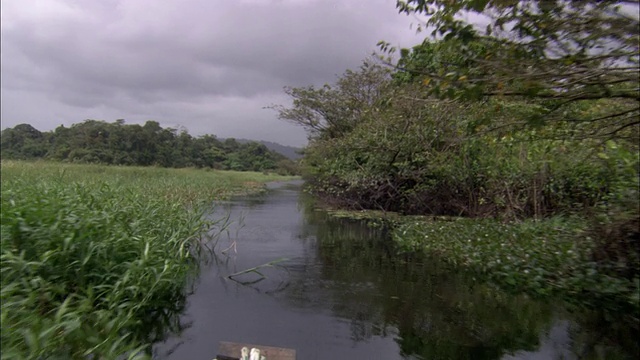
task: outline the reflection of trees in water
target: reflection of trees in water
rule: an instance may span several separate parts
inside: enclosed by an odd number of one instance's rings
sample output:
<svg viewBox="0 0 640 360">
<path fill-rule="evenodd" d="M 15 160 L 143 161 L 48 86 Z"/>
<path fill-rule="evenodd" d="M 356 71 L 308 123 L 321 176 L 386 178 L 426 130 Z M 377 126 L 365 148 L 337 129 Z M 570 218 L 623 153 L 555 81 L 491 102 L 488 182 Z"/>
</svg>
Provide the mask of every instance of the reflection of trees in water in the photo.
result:
<svg viewBox="0 0 640 360">
<path fill-rule="evenodd" d="M 349 322 L 352 340 L 356 342 L 365 341 L 376 336 L 396 336 L 403 356 L 416 355 L 420 357 L 495 359 L 508 352 L 520 350 L 534 350 L 538 345 L 540 332 L 551 327 L 552 313 L 549 306 L 520 297 L 509 296 L 487 285 L 477 284 L 467 275 L 454 272 L 432 259 L 420 259 L 407 256 L 396 256 L 382 229 L 372 229 L 358 222 L 329 217 L 321 212 L 306 210 L 306 225 L 310 230 L 305 236 L 316 238 L 308 243 L 314 252 L 308 263 L 293 265 L 291 286 L 286 290 L 289 301 L 299 307 L 330 311 L 336 316 Z"/>
<path fill-rule="evenodd" d="M 573 342 L 573 348 L 579 359 L 594 359 L 598 358 L 609 359 L 640 359 L 640 342 L 637 341 L 640 337 L 639 326 L 637 318 L 633 320 L 626 315 L 622 320 L 608 313 L 598 310 L 586 312 L 584 311 L 574 314 L 574 321 L 571 325 L 571 334 Z"/>
<path fill-rule="evenodd" d="M 397 255 L 381 229 L 367 227 L 360 222 L 334 218 L 313 209 L 302 199 L 300 205 L 305 211 L 305 225 L 301 236 L 308 253 L 303 264 L 294 264 L 291 270 L 291 283 L 285 295 L 294 306 L 319 311 L 327 311 L 348 322 L 353 342 L 363 342 L 375 337 L 395 336 L 402 356 L 430 359 L 498 359 L 505 355 L 523 351 L 537 351 L 540 346 L 541 336 L 551 331 L 561 308 L 530 299 L 523 295 L 515 296 L 504 292 L 489 284 L 477 281 L 469 274 L 454 270 L 433 258 Z M 566 350 L 575 353 L 577 358 L 602 358 L 595 353 L 600 352 L 607 358 L 626 358 L 619 348 L 618 343 L 633 354 L 638 345 L 630 333 L 620 329 L 615 333 L 623 337 L 615 345 L 604 339 L 598 333 L 615 331 L 616 325 L 606 321 L 595 321 L 598 317 L 581 311 L 580 315 L 571 315 L 573 325 L 567 328 L 569 341 L 564 349 L 556 349 L 555 354 L 559 356 Z"/>
</svg>

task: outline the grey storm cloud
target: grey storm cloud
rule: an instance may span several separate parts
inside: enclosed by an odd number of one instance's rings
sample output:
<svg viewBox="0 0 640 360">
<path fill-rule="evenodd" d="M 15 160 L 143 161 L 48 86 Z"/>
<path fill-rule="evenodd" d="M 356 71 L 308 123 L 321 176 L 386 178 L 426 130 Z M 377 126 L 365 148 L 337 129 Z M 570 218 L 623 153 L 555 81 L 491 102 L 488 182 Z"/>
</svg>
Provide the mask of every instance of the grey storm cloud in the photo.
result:
<svg viewBox="0 0 640 360">
<path fill-rule="evenodd" d="M 27 122 L 44 131 L 61 124 L 69 124 L 89 118 L 111 121 L 121 117 L 132 123 L 154 119 L 166 126 L 185 126 L 193 135 L 211 133 L 224 137 L 244 137 L 300 145 L 306 141 L 303 131 L 277 119 L 274 112 L 262 108 L 271 104 L 288 102 L 281 89 L 285 86 L 319 85 L 332 82 L 347 69 L 356 67 L 375 50 L 378 40 L 386 40 L 402 46 L 411 46 L 421 40 L 408 25 L 416 20 L 397 14 L 394 0 L 285 0 L 275 1 L 185 0 L 117 0 L 95 1 L 71 0 L 23 0 L 2 2 L 1 16 L 2 128 Z"/>
</svg>

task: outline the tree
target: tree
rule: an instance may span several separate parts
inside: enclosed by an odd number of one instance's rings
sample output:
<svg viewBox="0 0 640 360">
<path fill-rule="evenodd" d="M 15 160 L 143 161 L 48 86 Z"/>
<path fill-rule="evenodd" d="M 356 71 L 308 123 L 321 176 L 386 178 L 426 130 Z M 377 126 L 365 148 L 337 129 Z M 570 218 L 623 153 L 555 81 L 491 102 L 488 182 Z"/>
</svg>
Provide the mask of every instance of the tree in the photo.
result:
<svg viewBox="0 0 640 360">
<path fill-rule="evenodd" d="M 334 86 L 326 84 L 319 89 L 313 86 L 298 88 L 285 87 L 285 92 L 293 98 L 293 107 L 273 106 L 269 107 L 278 112 L 279 118 L 304 127 L 308 132 L 311 138 L 335 138 L 345 134 L 353 129 L 355 125 L 359 122 L 374 102 L 378 100 L 384 84 L 389 82 L 390 71 L 382 66 L 373 64 L 365 61 L 358 72 L 347 70 Z"/>
<path fill-rule="evenodd" d="M 575 124 L 580 130 L 579 137 L 637 137 L 640 123 L 640 91 L 638 80 L 640 70 L 638 1 L 605 1 L 591 2 L 571 0 L 565 1 L 534 0 L 530 1 L 450 0 L 409 0 L 396 2 L 400 12 L 429 16 L 424 28 L 433 29 L 425 44 L 441 39 L 440 50 L 456 52 L 463 62 L 444 63 L 443 68 L 403 68 L 420 76 L 427 91 L 438 96 L 460 99 L 474 99 L 487 97 L 528 99 L 537 101 L 538 108 L 526 120 L 531 124 L 562 122 Z M 416 50 L 402 49 L 400 69 L 407 58 L 416 55 Z M 583 111 L 584 103 L 598 103 L 602 106 L 599 111 Z M 384 42 L 380 44 L 383 51 L 393 51 L 389 44 Z M 474 23 L 488 23 L 481 28 Z M 469 22 L 463 18 L 476 19 Z"/>
<path fill-rule="evenodd" d="M 29 124 L 18 124 L 13 129 L 9 128 L 2 131 L 1 140 L 1 148 L 4 156 L 9 157 L 30 159 L 44 156 L 47 152 L 45 135 Z"/>
</svg>

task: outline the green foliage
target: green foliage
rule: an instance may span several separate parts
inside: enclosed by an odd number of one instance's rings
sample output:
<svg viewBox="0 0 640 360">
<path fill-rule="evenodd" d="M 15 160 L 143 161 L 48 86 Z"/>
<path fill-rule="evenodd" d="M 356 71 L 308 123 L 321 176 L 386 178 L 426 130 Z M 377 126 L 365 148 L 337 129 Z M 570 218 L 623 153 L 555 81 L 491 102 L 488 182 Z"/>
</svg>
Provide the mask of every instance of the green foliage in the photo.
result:
<svg viewBox="0 0 640 360">
<path fill-rule="evenodd" d="M 334 86 L 327 84 L 320 88 L 316 88 L 312 86 L 300 88 L 285 88 L 285 92 L 293 98 L 293 107 L 273 106 L 269 107 L 278 112 L 279 118 L 303 127 L 308 131 L 311 138 L 326 139 L 336 138 L 348 133 L 355 127 L 379 99 L 381 89 L 389 82 L 389 69 L 365 61 L 358 71 L 347 70 Z"/>
<path fill-rule="evenodd" d="M 479 216 L 518 218 L 529 216 L 541 217 L 557 213 L 592 207 L 607 197 L 618 177 L 603 160 L 588 154 L 599 148 L 598 142 L 551 139 L 552 135 L 568 129 L 541 129 L 517 132 L 487 133 L 482 130 L 482 117 L 491 116 L 496 121 L 510 121 L 510 117 L 527 110 L 527 104 L 508 103 L 508 108 L 497 113 L 494 108 L 498 103 L 460 105 L 455 103 L 431 102 L 410 97 L 412 86 L 395 90 L 386 108 L 371 113 L 348 134 L 340 138 L 313 142 L 306 153 L 305 163 L 310 168 L 307 176 L 314 185 L 314 192 L 334 199 L 344 206 L 419 214 Z"/>
<path fill-rule="evenodd" d="M 538 101 L 539 109 L 524 120 L 533 123 L 565 122 L 591 124 L 591 131 L 582 132 L 583 137 L 623 137 L 635 139 L 639 136 L 640 94 L 638 87 L 638 75 L 640 63 L 638 5 L 637 1 L 547 1 L 410 0 L 396 2 L 399 12 L 429 15 L 425 25 L 433 30 L 422 45 L 400 51 L 401 59 L 398 64 L 404 78 L 421 77 L 424 81 L 424 91 L 441 98 L 477 100 L 483 97 L 521 98 Z M 617 106 L 608 106 L 602 114 L 571 112 L 571 108 L 603 99 L 611 100 Z M 388 43 L 380 42 L 381 49 L 386 52 L 394 52 Z M 464 19 L 478 19 L 475 23 L 487 23 L 486 29 Z"/>
<path fill-rule="evenodd" d="M 357 109 L 349 108 L 350 126 L 334 133 L 331 122 L 325 122 L 306 150 L 303 166 L 310 190 L 330 204 L 349 209 L 369 209 L 419 215 L 490 218 L 506 221 L 533 218 L 537 220 L 569 215 L 579 217 L 588 224 L 581 256 L 572 263 L 577 268 L 565 278 L 543 279 L 539 288 L 526 276 L 513 280 L 519 269 L 507 275 L 498 268 L 477 268 L 499 282 L 519 289 L 545 293 L 562 288 L 564 293 L 577 299 L 583 295 L 576 290 L 586 285 L 597 299 L 613 309 L 630 309 L 637 294 L 640 254 L 638 247 L 639 173 L 637 127 L 628 126 L 611 133 L 603 123 L 616 126 L 616 121 L 609 121 L 611 113 L 628 112 L 628 101 L 617 98 L 606 98 L 567 102 L 557 99 L 489 96 L 480 101 L 457 101 L 458 91 L 465 91 L 466 73 L 454 73 L 450 79 L 453 101 L 433 91 L 424 91 L 429 72 L 446 72 L 452 66 L 480 72 L 469 59 L 452 51 L 465 42 L 454 38 L 441 43 L 424 45 L 403 53 L 402 65 L 409 70 L 399 70 L 372 92 L 377 95 Z M 463 264 L 458 258 L 478 254 L 477 263 L 502 253 L 491 247 L 476 249 L 465 246 L 442 252 L 454 262 Z M 292 110 L 318 114 L 316 110 L 331 106 L 343 99 L 319 99 L 315 93 L 297 92 L 298 96 L 313 96 L 312 102 L 299 101 Z M 560 260 L 550 252 L 554 249 L 541 247 L 541 270 L 553 272 Z M 541 231 L 525 222 L 515 226 L 539 239 L 544 236 L 555 237 L 554 228 L 540 225 Z M 370 75 L 362 70 L 341 79 L 340 86 L 360 87 Z M 550 108 L 560 104 L 567 121 L 549 121 Z M 492 48 L 489 44 L 468 42 L 466 47 L 479 54 Z M 485 226 L 480 221 L 478 227 L 471 227 L 467 238 L 475 239 Z M 582 247 L 582 239 L 569 235 L 562 243 Z M 513 89 L 522 84 L 510 83 L 508 88 Z M 613 294 L 614 300 L 608 302 L 606 294 Z M 532 248 L 539 245 L 538 240 L 530 242 Z M 568 222 L 569 230 L 578 223 Z M 572 121 L 579 118 L 592 120 Z"/>
<path fill-rule="evenodd" d="M 229 173 L 149 168 L 123 168 L 88 165 L 66 165 L 2 161 L 1 270 L 1 338 L 2 357 L 35 359 L 48 358 L 72 359 L 103 358 L 115 359 L 123 355 L 142 357 L 147 344 L 161 338 L 168 331 L 180 331 L 178 315 L 185 305 L 185 292 L 202 259 L 226 225 L 226 220 L 208 220 L 203 215 L 209 211 L 213 200 L 260 188 L 261 182 L 278 178 L 256 173 Z"/>
<path fill-rule="evenodd" d="M 298 173 L 294 162 L 279 154 L 269 150 L 263 145 L 255 142 L 241 143 L 222 142 L 212 135 L 206 135 L 195 138 L 184 131 L 178 133 L 176 129 L 163 129 L 156 121 L 148 121 L 143 125 L 126 125 L 122 119 L 112 123 L 93 120 L 87 120 L 67 128 L 61 126 L 50 132 L 41 133 L 30 125 L 22 124 L 2 131 L 2 159 L 47 159 L 67 162 L 108 164 L 113 165 L 131 165 L 171 167 L 177 168 L 186 167 L 209 168 L 244 171 L 278 171 L 282 173 L 293 174 Z M 286 170 L 278 167 L 278 163 L 285 166 Z"/>
<path fill-rule="evenodd" d="M 45 155 L 47 151 L 46 146 L 48 139 L 38 130 L 27 124 L 19 124 L 12 129 L 2 132 L 1 141 L 2 156 L 10 157 L 18 159 L 23 159 L 41 157 Z"/>
</svg>

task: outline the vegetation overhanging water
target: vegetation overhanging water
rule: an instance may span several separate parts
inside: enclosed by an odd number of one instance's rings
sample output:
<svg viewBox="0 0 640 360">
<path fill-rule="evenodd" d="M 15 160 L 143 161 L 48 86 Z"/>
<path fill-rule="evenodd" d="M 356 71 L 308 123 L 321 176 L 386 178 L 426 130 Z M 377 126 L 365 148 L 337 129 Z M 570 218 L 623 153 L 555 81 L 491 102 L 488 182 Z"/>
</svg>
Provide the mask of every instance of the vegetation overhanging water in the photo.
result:
<svg viewBox="0 0 640 360">
<path fill-rule="evenodd" d="M 226 219 L 207 219 L 203 215 L 210 210 L 214 200 L 227 199 L 230 195 L 259 191 L 265 181 L 284 178 L 279 176 L 249 173 L 167 169 L 2 161 L 2 182 L 1 253 L 2 259 L 1 326 L 2 358 L 115 358 L 129 353 L 131 357 L 144 356 L 142 350 L 169 330 L 179 329 L 178 315 L 183 309 L 188 283 L 197 272 L 201 259 L 210 251 L 205 244 L 226 228 Z"/>
</svg>

